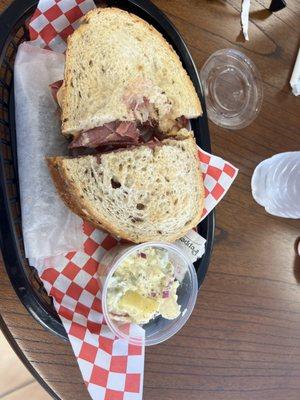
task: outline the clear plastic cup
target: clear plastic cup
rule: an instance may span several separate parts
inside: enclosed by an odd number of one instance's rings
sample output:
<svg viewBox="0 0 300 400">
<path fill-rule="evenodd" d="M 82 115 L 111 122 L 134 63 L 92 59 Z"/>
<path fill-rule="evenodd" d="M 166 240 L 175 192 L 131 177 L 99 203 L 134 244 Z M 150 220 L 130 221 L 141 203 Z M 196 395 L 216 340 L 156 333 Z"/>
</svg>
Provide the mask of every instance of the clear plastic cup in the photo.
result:
<svg viewBox="0 0 300 400">
<path fill-rule="evenodd" d="M 118 337 L 126 340 L 130 343 L 140 345 L 143 340 L 146 346 L 154 345 L 162 342 L 168 339 L 180 330 L 188 319 L 195 305 L 198 291 L 198 287 L 197 276 L 193 265 L 182 251 L 175 245 L 156 242 L 149 242 L 138 245 L 117 246 L 105 255 L 101 262 L 101 266 L 98 273 L 102 290 L 102 307 L 105 320 L 112 332 Z M 159 316 L 151 320 L 146 324 L 140 326 L 135 324 L 130 324 L 114 320 L 108 313 L 107 304 L 107 290 L 109 285 L 110 279 L 121 264 L 127 257 L 137 251 L 141 252 L 148 247 L 163 249 L 168 251 L 170 260 L 173 264 L 175 268 L 175 278 L 180 282 L 177 292 L 178 298 L 177 302 L 181 307 L 180 315 L 175 320 L 169 320 Z M 142 340 L 143 330 L 146 336 Z"/>
<path fill-rule="evenodd" d="M 240 129 L 249 125 L 257 116 L 261 107 L 263 95 L 262 83 L 260 74 L 256 66 L 246 55 L 239 51 L 234 49 L 222 49 L 212 54 L 205 63 L 201 70 L 201 79 L 204 89 L 207 112 L 209 119 L 217 125 L 229 129 Z"/>
</svg>

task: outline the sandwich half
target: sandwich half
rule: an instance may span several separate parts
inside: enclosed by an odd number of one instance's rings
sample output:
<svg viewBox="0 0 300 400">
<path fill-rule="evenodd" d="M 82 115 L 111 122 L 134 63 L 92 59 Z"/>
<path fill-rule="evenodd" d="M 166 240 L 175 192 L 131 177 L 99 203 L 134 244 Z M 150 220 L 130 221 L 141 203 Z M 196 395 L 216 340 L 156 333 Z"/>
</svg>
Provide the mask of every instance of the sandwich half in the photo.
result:
<svg viewBox="0 0 300 400">
<path fill-rule="evenodd" d="M 58 91 L 57 98 L 61 108 L 62 133 L 72 138 L 71 148 L 83 147 L 96 148 L 104 144 L 138 143 L 141 129 L 149 126 L 164 134 L 171 134 L 186 126 L 188 119 L 197 117 L 202 114 L 201 106 L 195 89 L 178 56 L 171 46 L 155 28 L 137 16 L 116 8 L 99 8 L 91 11 L 84 16 L 80 26 L 68 39 L 64 77 L 64 81 L 54 87 Z"/>
<path fill-rule="evenodd" d="M 53 179 L 58 191 L 67 206 L 84 219 L 89 221 L 96 227 L 107 231 L 114 235 L 136 243 L 154 240 L 171 242 L 181 237 L 188 231 L 199 223 L 202 214 L 204 202 L 204 190 L 195 141 L 192 135 L 183 129 L 180 136 L 129 148 L 116 150 L 106 153 L 73 158 L 69 157 L 48 157 L 47 161 Z"/>
</svg>

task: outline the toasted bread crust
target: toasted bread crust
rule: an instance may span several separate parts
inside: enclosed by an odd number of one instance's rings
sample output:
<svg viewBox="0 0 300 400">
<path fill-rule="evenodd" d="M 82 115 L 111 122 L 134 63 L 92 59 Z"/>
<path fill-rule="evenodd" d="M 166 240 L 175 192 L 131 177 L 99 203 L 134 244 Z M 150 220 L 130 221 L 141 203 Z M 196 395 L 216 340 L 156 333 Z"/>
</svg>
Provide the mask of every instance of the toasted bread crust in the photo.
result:
<svg viewBox="0 0 300 400">
<path fill-rule="evenodd" d="M 81 206 L 81 202 L 76 200 L 78 195 L 76 185 L 69 180 L 66 173 L 62 167 L 62 161 L 63 157 L 57 156 L 59 157 L 47 157 L 46 159 L 49 170 L 57 191 L 67 207 L 76 214 L 84 220 L 89 222 L 96 228 L 103 230 L 108 230 L 100 223 L 95 221 L 88 215 L 83 212 L 83 208 Z"/>
</svg>

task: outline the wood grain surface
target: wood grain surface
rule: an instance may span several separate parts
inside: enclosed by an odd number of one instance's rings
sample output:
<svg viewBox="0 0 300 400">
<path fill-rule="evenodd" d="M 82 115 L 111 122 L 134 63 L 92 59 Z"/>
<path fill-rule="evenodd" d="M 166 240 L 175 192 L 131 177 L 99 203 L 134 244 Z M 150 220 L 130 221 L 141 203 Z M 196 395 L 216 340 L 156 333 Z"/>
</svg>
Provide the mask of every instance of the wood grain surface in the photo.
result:
<svg viewBox="0 0 300 400">
<path fill-rule="evenodd" d="M 251 126 L 239 131 L 229 131 L 210 124 L 211 137 L 213 152 L 236 165 L 240 170 L 234 185 L 216 210 L 217 224 L 215 245 L 209 271 L 200 293 L 194 313 L 180 333 L 164 344 L 146 350 L 144 400 L 174 400 L 185 398 L 192 400 L 300 400 L 300 258 L 295 255 L 294 244 L 300 233 L 300 222 L 295 220 L 271 217 L 251 197 L 250 182 L 254 168 L 260 161 L 277 153 L 300 149 L 300 99 L 292 95 L 288 83 L 299 46 L 300 4 L 298 0 L 287 0 L 287 7 L 278 13 L 270 14 L 267 10 L 270 0 L 251 0 L 250 42 L 241 41 L 239 20 L 240 0 L 191 0 L 187 2 L 180 0 L 154 0 L 155 4 L 167 14 L 184 37 L 199 70 L 210 54 L 219 49 L 230 47 L 240 49 L 255 62 L 263 77 L 264 97 L 261 113 Z M 32 318 L 20 303 L 1 265 L 0 270 L 0 308 L 6 330 L 36 373 L 52 390 L 62 400 L 83 400 L 88 398 L 70 345 L 48 333 Z M 10 2 L 1 0 L 0 9 Z"/>
<path fill-rule="evenodd" d="M 25 395 L 30 391 L 32 400 L 50 400 L 51 398 L 43 388 L 38 384 L 30 373 L 19 359 L 5 338 L 0 330 L 0 347 L 1 351 L 0 372 L 0 400 L 21 400 L 26 399 Z"/>
</svg>

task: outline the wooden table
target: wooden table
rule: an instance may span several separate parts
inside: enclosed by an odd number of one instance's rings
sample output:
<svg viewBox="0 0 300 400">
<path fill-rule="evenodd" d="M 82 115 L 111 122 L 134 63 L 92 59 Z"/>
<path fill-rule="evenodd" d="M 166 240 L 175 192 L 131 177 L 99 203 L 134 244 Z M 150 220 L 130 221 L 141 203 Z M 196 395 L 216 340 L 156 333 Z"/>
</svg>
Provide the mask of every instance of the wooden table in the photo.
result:
<svg viewBox="0 0 300 400">
<path fill-rule="evenodd" d="M 267 10 L 269 0 L 251 0 L 250 42 L 245 43 L 240 40 L 239 14 L 240 0 L 192 0 L 188 2 L 177 0 L 155 0 L 155 4 L 167 13 L 184 37 L 199 69 L 210 54 L 219 49 L 230 47 L 240 49 L 254 61 L 261 72 L 264 84 L 264 100 L 261 113 L 251 126 L 240 131 L 227 131 L 210 124 L 213 151 L 236 165 L 241 170 L 232 188 L 217 208 L 217 224 L 215 244 L 209 272 L 200 293 L 194 313 L 182 331 L 166 343 L 146 350 L 144 400 L 174 400 L 185 398 L 192 400 L 284 400 L 300 399 L 300 258 L 295 256 L 294 243 L 300 232 L 300 221 L 272 217 L 253 201 L 250 189 L 250 181 L 254 168 L 260 161 L 277 153 L 300 149 L 300 99 L 293 96 L 288 83 L 298 49 L 300 18 L 300 3 L 296 0 L 289 0 L 287 8 L 271 16 Z M 66 400 L 83 400 L 88 398 L 70 345 L 48 333 L 32 318 L 20 303 L 1 265 L 0 270 L 0 306 L 4 329 L 16 351 L 53 396 Z M 0 5 L 2 10 L 10 0 L 1 0 Z"/>
</svg>

